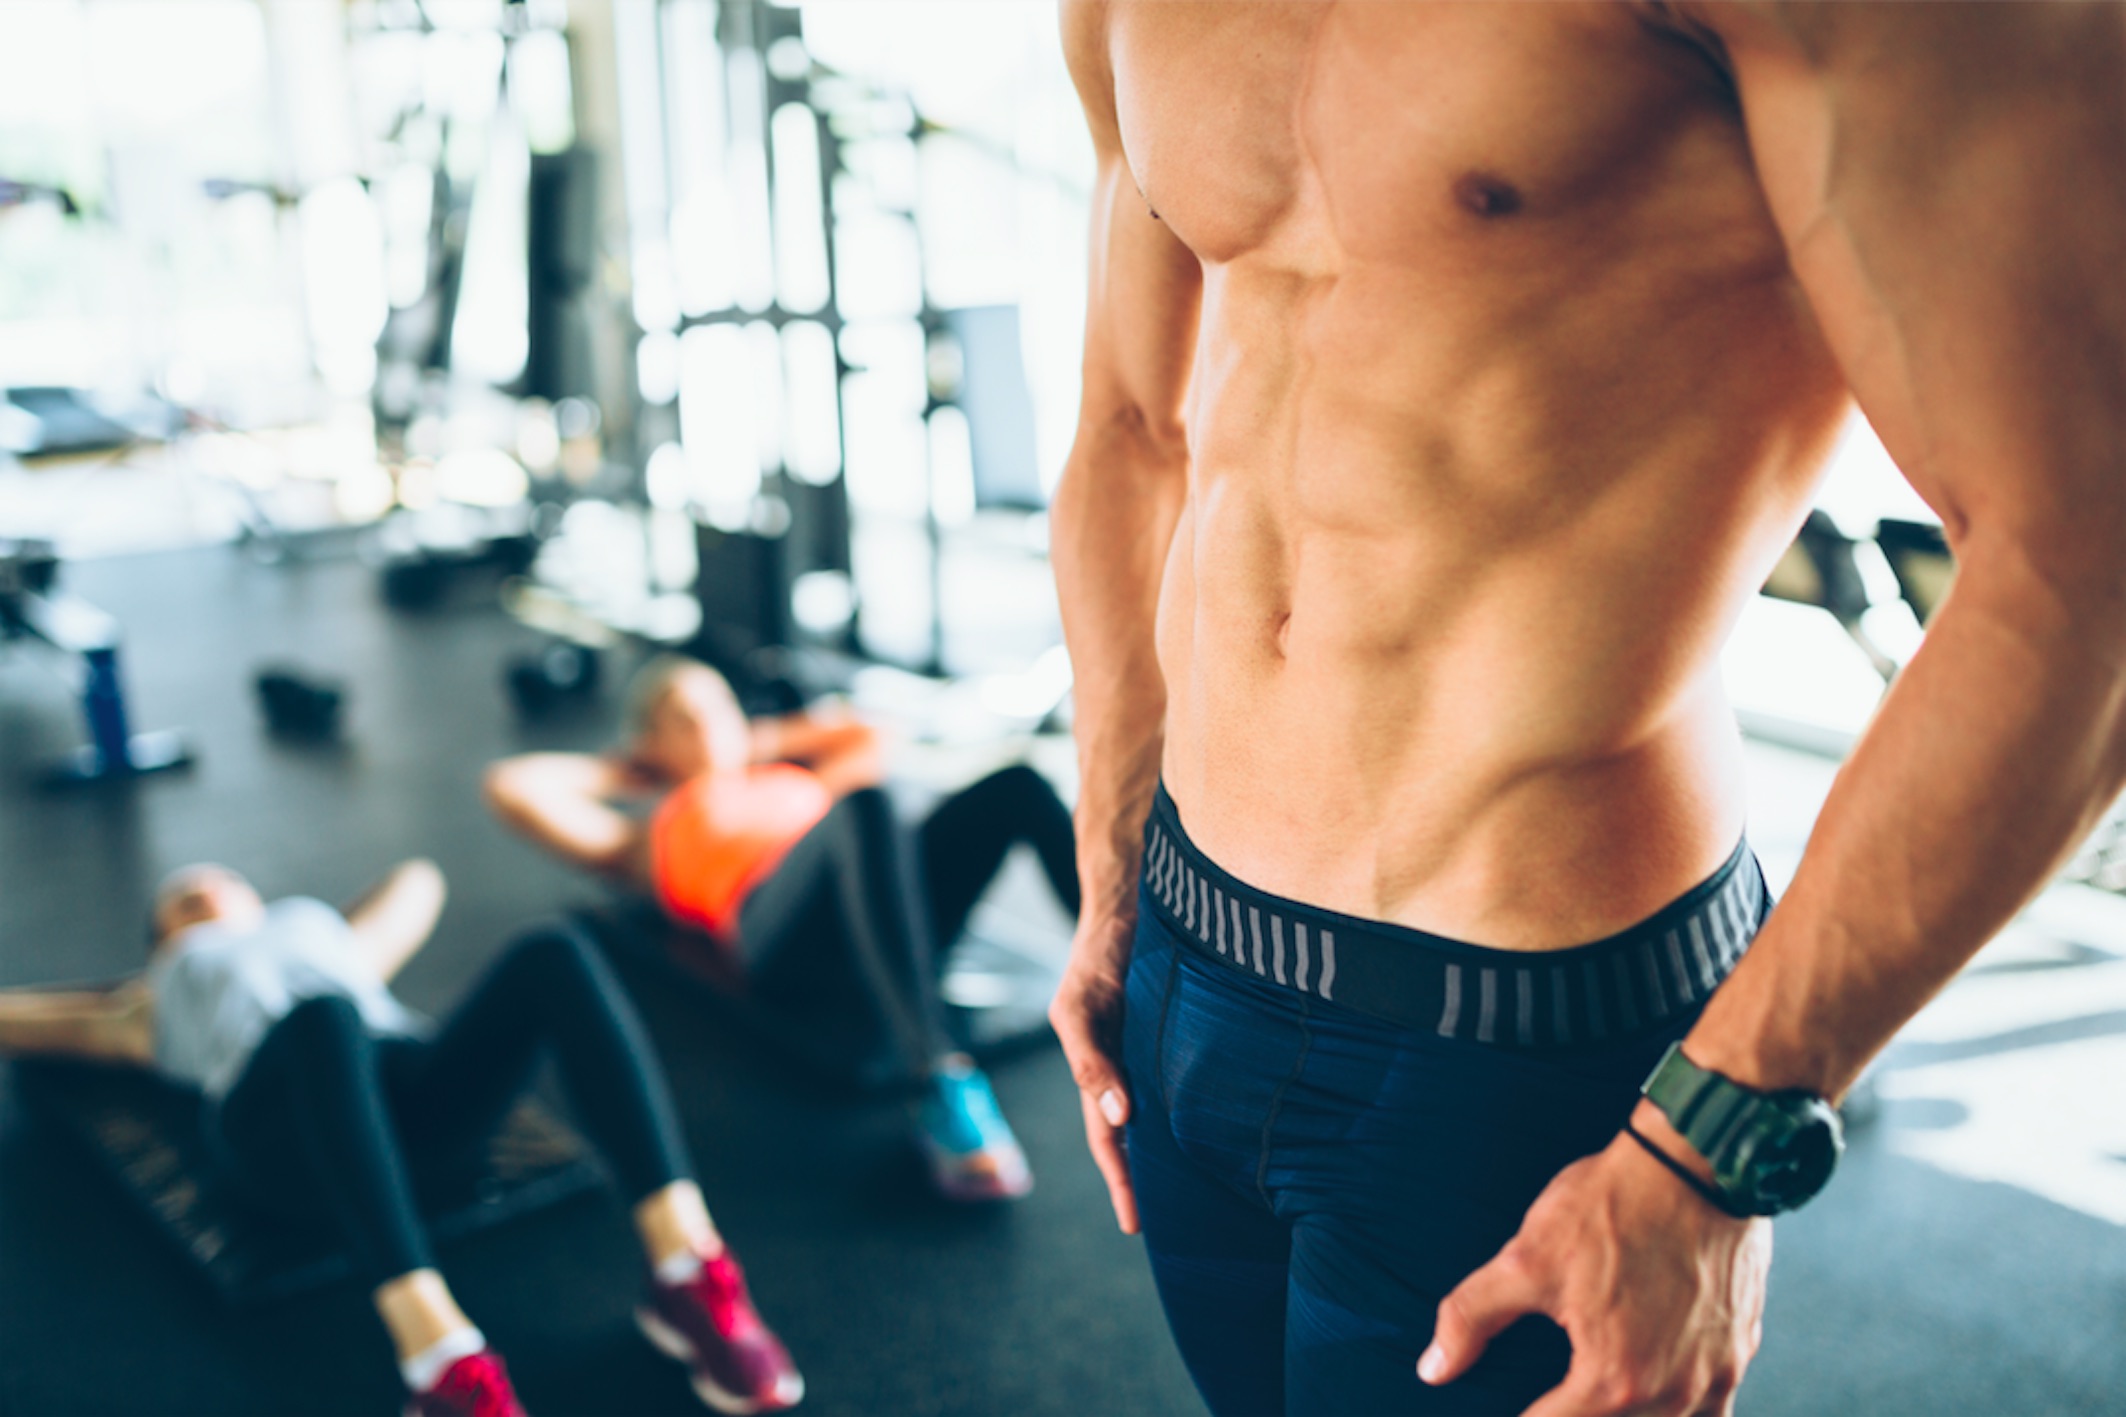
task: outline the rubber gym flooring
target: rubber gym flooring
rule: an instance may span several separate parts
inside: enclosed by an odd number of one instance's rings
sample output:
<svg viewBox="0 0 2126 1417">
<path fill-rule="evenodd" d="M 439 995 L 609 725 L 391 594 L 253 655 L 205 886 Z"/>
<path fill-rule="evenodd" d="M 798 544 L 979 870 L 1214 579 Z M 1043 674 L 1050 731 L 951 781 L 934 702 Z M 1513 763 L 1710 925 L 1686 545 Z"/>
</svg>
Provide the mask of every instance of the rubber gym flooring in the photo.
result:
<svg viewBox="0 0 2126 1417">
<path fill-rule="evenodd" d="M 53 796 L 24 785 L 29 767 L 78 740 L 76 706 L 49 658 L 32 648 L 0 654 L 0 986 L 110 976 L 138 965 L 146 894 L 161 872 L 186 859 L 226 859 L 267 890 L 348 898 L 397 857 L 425 852 L 442 862 L 454 889 L 438 938 L 401 979 L 416 1006 L 444 1006 L 515 928 L 593 894 L 487 822 L 475 793 L 482 763 L 525 746 L 590 747 L 608 739 L 616 697 L 529 731 L 512 720 L 498 686 L 502 659 L 533 637 L 477 603 L 411 616 L 385 610 L 365 569 L 348 561 L 261 567 L 224 548 L 128 557 L 69 566 L 68 583 L 124 620 L 135 726 L 187 728 L 202 754 L 192 774 Z M 926 1197 L 892 1105 L 865 1101 L 796 1075 L 648 970 L 627 970 L 675 1083 L 709 1199 L 811 1383 L 805 1410 L 817 1414 L 1189 1413 L 1201 1410 L 1165 1334 L 1140 1249 L 1115 1233 L 1080 1138 L 1076 1100 L 1058 1053 L 1038 1050 L 997 1068 L 997 1086 L 1040 1178 L 1028 1202 L 996 1213 L 958 1211 Z M 1877 1417 L 2126 1412 L 2126 1230 L 2015 1186 L 1963 1179 L 1894 1145 L 1901 1130 L 1939 1125 L 1928 1103 L 1892 1098 L 1880 1122 L 1857 1135 L 1842 1177 L 1818 1205 L 1781 1222 L 1766 1343 L 1739 1405 L 1748 1417 L 1866 1413 Z M 386 1343 L 351 1284 L 252 1314 L 228 1313 L 68 1141 L 23 1115 L 0 1064 L 0 1411 L 13 1414 L 385 1412 L 400 1400 Z M 676 1368 L 649 1352 L 628 1323 L 637 1264 L 622 1208 L 601 1194 L 449 1246 L 441 1258 L 464 1304 L 508 1358 L 532 1410 L 550 1414 L 698 1412 Z M 286 746 L 263 733 L 248 687 L 257 664 L 283 657 L 352 682 L 348 743 L 342 750 Z M 1758 754 L 1759 793 L 1778 807 L 1778 759 Z"/>
</svg>

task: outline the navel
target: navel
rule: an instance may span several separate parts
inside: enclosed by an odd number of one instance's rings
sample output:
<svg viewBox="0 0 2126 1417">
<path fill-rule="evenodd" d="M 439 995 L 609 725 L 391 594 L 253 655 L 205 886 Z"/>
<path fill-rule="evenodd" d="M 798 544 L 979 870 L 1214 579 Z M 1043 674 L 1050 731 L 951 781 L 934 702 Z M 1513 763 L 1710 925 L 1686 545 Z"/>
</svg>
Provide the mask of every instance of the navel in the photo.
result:
<svg viewBox="0 0 2126 1417">
<path fill-rule="evenodd" d="M 1509 182 L 1493 173 L 1474 171 L 1463 174 L 1455 183 L 1453 190 L 1457 204 L 1474 215 L 1489 219 L 1501 218 L 1515 214 L 1523 205 L 1522 193 Z"/>
</svg>

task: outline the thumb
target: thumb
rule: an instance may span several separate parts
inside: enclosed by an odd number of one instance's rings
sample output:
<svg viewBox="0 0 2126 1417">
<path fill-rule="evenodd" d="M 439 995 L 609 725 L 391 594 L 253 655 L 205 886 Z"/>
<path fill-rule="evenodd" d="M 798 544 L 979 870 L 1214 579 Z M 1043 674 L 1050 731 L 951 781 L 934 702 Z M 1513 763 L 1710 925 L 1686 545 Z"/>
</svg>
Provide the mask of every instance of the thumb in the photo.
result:
<svg viewBox="0 0 2126 1417">
<path fill-rule="evenodd" d="M 1515 1253 L 1509 1248 L 1463 1281 L 1439 1305 L 1433 1339 L 1417 1365 L 1418 1376 L 1428 1384 L 1441 1385 L 1460 1377 L 1479 1359 L 1492 1339 L 1515 1320 L 1539 1308 L 1537 1291 Z"/>
</svg>

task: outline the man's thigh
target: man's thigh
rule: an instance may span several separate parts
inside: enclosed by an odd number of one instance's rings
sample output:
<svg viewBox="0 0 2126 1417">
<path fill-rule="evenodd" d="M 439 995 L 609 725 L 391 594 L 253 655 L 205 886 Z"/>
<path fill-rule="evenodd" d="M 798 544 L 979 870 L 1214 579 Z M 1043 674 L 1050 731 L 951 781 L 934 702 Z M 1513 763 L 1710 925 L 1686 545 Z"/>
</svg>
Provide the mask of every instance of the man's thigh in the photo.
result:
<svg viewBox="0 0 2126 1417">
<path fill-rule="evenodd" d="M 1286 1389 L 1290 1413 L 1515 1414 L 1563 1378 L 1571 1353 L 1565 1334 L 1546 1318 L 1526 1318 L 1496 1338 L 1473 1371 L 1445 1390 L 1430 1389 L 1414 1376 L 1442 1298 L 1511 1239 L 1532 1202 L 1560 1169 L 1603 1146 L 1622 1122 L 1665 1039 L 1612 1050 L 1541 1055 L 1416 1034 L 1324 1007 L 1314 1013 L 1308 1066 L 1282 1100 L 1270 1171 L 1279 1212 L 1293 1222 L 1292 1280 L 1287 1302 Z"/>
<path fill-rule="evenodd" d="M 1286 1306 L 1290 1233 L 1267 1209 L 1236 1193 L 1175 1149 L 1162 1115 L 1141 1115 L 1129 1128 L 1130 1163 L 1149 1261 L 1174 1341 L 1208 1407 L 1218 1417 L 1264 1417 L 1284 1411 Z"/>
<path fill-rule="evenodd" d="M 1458 1417 L 1514 1417 L 1563 1378 L 1571 1352 L 1563 1332 L 1544 1318 L 1525 1319 L 1500 1336 L 1472 1372 L 1443 1390 L 1419 1382 L 1414 1367 L 1429 1337 L 1441 1292 L 1411 1284 L 1360 1236 L 1340 1227 L 1301 1225 L 1294 1233 L 1292 1277 L 1287 1297 L 1284 1356 L 1286 1411 L 1294 1417 L 1344 1417 L 1348 1414 L 1454 1414 Z M 1371 1271 L 1363 1281 L 1353 1282 L 1353 1273 Z"/>
<path fill-rule="evenodd" d="M 1127 1134 L 1128 1156 L 1148 1256 L 1176 1345 L 1206 1403 L 1217 1417 L 1281 1413 L 1290 1231 L 1257 1189 L 1262 1130 L 1279 1077 L 1265 1074 L 1262 1041 L 1244 1011 L 1210 1009 L 1189 990 L 1168 942 L 1149 924 L 1140 930 L 1128 983 L 1124 1050 L 1133 1110 Z M 1201 1066 L 1213 1055 L 1224 1058 L 1223 1069 Z"/>
</svg>

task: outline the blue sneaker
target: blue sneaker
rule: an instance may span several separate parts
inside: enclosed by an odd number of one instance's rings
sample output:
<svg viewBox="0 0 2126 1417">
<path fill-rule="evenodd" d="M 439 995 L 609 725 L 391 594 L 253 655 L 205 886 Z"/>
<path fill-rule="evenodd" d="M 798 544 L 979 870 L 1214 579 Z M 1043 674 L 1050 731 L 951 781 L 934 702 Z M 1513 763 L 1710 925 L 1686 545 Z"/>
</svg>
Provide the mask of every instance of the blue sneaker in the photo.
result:
<svg viewBox="0 0 2126 1417">
<path fill-rule="evenodd" d="M 931 1078 L 917 1111 L 918 1139 L 929 1166 L 934 1184 L 947 1199 L 972 1202 L 1017 1199 L 1032 1189 L 1032 1178 L 1025 1154 L 1003 1116 L 986 1076 L 963 1059 L 943 1064 Z"/>
</svg>

